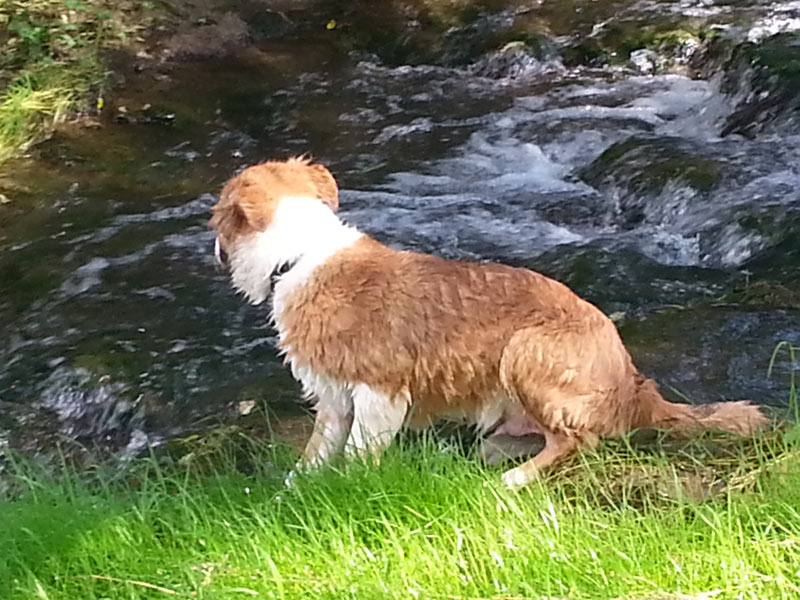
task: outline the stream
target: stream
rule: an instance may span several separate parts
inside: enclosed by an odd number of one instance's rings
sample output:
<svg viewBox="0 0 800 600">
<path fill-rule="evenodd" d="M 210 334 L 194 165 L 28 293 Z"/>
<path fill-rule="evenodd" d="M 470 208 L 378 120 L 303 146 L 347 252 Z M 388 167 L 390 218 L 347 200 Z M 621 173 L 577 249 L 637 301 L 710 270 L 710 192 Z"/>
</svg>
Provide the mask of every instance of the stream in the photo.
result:
<svg viewBox="0 0 800 600">
<path fill-rule="evenodd" d="M 58 444 L 96 445 L 124 459 L 186 432 L 237 420 L 241 401 L 252 400 L 290 412 L 299 390 L 278 358 L 266 308 L 246 306 L 214 263 L 208 212 L 225 180 L 244 166 L 266 159 L 307 153 L 330 168 L 341 185 L 341 217 L 390 245 L 457 258 L 498 261 L 533 268 L 560 280 L 613 316 L 640 370 L 657 380 L 667 397 L 702 402 L 744 398 L 782 410 L 786 406 L 791 371 L 800 367 L 782 346 L 768 375 L 771 356 L 780 342 L 800 345 L 800 3 L 668 2 L 546 2 L 482 13 L 429 53 L 348 47 L 330 41 L 337 31 L 299 30 L 253 43 L 231 55 L 138 70 L 131 67 L 99 116 L 67 126 L 4 171 L 0 184 L 0 314 L 0 447 L 44 455 Z M 636 50 L 616 61 L 603 32 L 616 23 L 659 24 L 691 18 L 717 37 Z M 536 36 L 519 33 L 535 22 Z"/>
</svg>

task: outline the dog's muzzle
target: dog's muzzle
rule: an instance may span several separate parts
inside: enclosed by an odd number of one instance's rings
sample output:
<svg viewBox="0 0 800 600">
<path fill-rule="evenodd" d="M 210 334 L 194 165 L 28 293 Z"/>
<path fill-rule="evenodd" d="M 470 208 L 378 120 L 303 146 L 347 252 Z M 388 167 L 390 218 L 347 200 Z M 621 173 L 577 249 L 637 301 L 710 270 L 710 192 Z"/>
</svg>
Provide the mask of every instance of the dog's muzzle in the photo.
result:
<svg viewBox="0 0 800 600">
<path fill-rule="evenodd" d="M 222 247 L 220 243 L 219 238 L 216 238 L 214 251 L 217 262 L 220 266 L 227 266 L 228 262 L 228 255 Z"/>
</svg>

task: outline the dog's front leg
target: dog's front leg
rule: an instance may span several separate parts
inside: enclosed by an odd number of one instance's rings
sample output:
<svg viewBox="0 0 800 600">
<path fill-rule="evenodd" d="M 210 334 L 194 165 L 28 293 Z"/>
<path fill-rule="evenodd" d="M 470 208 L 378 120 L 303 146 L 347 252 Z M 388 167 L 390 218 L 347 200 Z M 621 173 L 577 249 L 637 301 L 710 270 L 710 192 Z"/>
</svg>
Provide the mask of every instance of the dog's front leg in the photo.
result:
<svg viewBox="0 0 800 600">
<path fill-rule="evenodd" d="M 285 481 L 287 486 L 291 486 L 297 472 L 320 466 L 328 462 L 334 456 L 342 450 L 353 422 L 353 403 L 350 391 L 343 386 L 329 386 L 317 393 L 316 416 L 313 431 L 305 448 L 302 459 L 298 463 L 294 470 L 290 472 Z"/>
<path fill-rule="evenodd" d="M 370 458 L 377 463 L 383 450 L 388 447 L 404 423 L 410 402 L 407 394 L 401 394 L 390 396 L 380 392 L 364 384 L 359 384 L 353 388 L 353 402 L 354 416 L 352 426 L 346 444 L 346 454 L 366 459 Z"/>
</svg>

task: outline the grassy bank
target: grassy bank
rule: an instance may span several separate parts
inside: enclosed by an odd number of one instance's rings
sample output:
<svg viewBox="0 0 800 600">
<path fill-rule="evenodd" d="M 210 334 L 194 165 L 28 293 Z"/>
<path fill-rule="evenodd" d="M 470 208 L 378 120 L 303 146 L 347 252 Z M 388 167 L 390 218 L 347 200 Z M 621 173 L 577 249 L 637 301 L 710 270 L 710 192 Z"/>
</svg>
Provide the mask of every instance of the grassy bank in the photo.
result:
<svg viewBox="0 0 800 600">
<path fill-rule="evenodd" d="M 47 134 L 53 126 L 75 111 L 98 107 L 101 102 L 101 86 L 106 74 L 102 53 L 111 48 L 128 43 L 142 25 L 149 22 L 152 3 L 103 0 L 0 0 L 0 97 L 0 163 L 23 151 L 30 145 Z"/>
<path fill-rule="evenodd" d="M 796 598 L 800 592 L 800 450 L 789 435 L 774 433 L 754 442 L 712 437 L 689 444 L 676 441 L 634 446 L 623 441 L 606 443 L 598 454 L 584 454 L 552 476 L 517 494 L 498 486 L 499 470 L 482 467 L 454 445 L 439 441 L 408 441 L 391 450 L 377 469 L 353 465 L 301 479 L 292 491 L 282 488 L 281 476 L 291 457 L 269 446 L 236 439 L 210 457 L 188 461 L 143 460 L 123 473 L 51 477 L 19 463 L 13 466 L 14 497 L 0 502 L 0 597 L 5 599 L 216 598 L 651 598 L 680 593 L 693 598 Z"/>
</svg>

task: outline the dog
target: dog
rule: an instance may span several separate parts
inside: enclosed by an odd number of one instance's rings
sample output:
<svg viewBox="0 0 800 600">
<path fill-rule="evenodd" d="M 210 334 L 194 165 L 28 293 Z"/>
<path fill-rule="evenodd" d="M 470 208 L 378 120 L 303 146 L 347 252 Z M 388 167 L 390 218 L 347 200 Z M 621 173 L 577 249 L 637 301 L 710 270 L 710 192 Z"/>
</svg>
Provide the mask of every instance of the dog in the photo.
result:
<svg viewBox="0 0 800 600">
<path fill-rule="evenodd" d="M 209 224 L 216 230 L 215 254 L 229 269 L 233 285 L 253 305 L 271 299 L 272 318 L 277 329 L 280 349 L 308 398 L 316 399 L 315 427 L 297 469 L 322 465 L 343 450 L 349 455 L 377 459 L 404 425 L 419 428 L 440 420 L 454 420 L 473 424 L 495 450 L 517 459 L 528 448 L 512 442 L 533 433 L 544 437 L 544 446 L 534 457 L 503 473 L 502 482 L 511 489 L 527 485 L 542 471 L 579 449 L 596 445 L 599 439 L 651 427 L 685 430 L 719 429 L 746 436 L 766 426 L 767 418 L 749 402 L 727 402 L 693 406 L 666 402 L 653 381 L 638 372 L 611 319 L 561 283 L 530 270 L 497 264 L 450 260 L 431 255 L 392 249 L 338 219 L 338 185 L 327 168 L 300 157 L 281 161 L 270 161 L 246 168 L 223 187 Z"/>
</svg>

